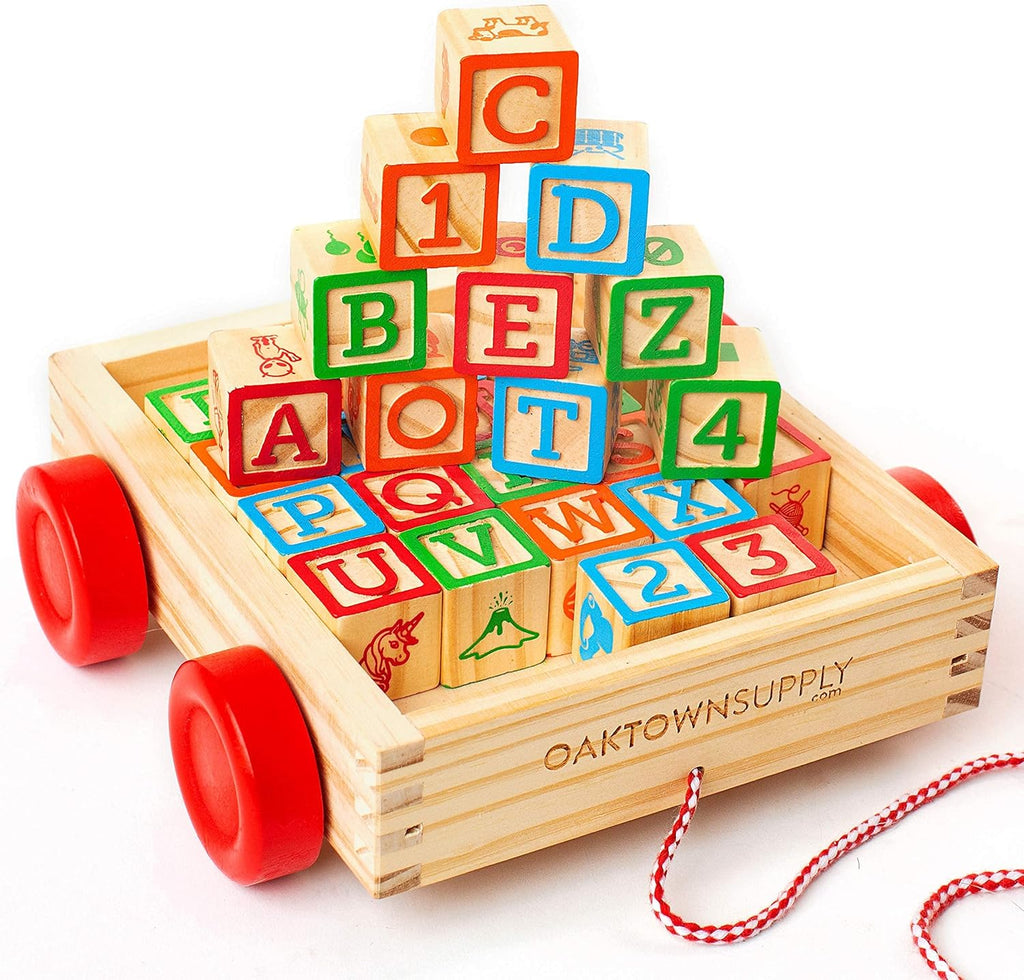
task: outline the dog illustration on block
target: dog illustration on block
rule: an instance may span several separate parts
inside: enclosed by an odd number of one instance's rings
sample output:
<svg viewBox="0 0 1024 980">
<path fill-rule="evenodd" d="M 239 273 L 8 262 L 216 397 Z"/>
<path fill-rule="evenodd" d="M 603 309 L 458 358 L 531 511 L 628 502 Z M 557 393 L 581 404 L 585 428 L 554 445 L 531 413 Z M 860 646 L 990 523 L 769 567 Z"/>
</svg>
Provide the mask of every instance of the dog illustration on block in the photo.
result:
<svg viewBox="0 0 1024 980">
<path fill-rule="evenodd" d="M 501 38 L 516 37 L 539 37 L 548 35 L 548 22 L 539 21 L 534 15 L 517 16 L 511 23 L 500 17 L 484 17 L 482 25 L 475 28 L 468 39 L 478 41 L 493 41 Z"/>
</svg>

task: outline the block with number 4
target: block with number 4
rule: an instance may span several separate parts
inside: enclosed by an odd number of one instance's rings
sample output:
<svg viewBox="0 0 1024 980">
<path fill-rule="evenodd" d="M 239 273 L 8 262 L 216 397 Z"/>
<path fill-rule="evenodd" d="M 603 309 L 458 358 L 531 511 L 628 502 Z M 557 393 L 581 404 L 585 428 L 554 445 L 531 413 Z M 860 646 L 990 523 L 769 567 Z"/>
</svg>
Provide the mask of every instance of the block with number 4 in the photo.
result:
<svg viewBox="0 0 1024 980">
<path fill-rule="evenodd" d="M 580 661 L 590 660 L 599 654 L 612 654 L 640 643 L 727 618 L 729 614 L 729 596 L 686 546 L 678 542 L 669 541 L 615 551 L 582 559 L 577 570 L 573 658 Z"/>
<path fill-rule="evenodd" d="M 730 478 L 767 476 L 771 472 L 781 390 L 758 329 L 723 325 L 718 369 L 712 378 L 655 379 L 648 381 L 646 404 L 647 421 L 658 452 L 660 473 L 667 478 Z"/>
<path fill-rule="evenodd" d="M 787 521 L 779 515 L 772 515 L 691 536 L 686 541 L 697 556 L 718 579 L 731 597 L 733 615 L 765 607 L 829 588 L 835 584 L 836 569 L 826 556 L 816 549 Z"/>
</svg>

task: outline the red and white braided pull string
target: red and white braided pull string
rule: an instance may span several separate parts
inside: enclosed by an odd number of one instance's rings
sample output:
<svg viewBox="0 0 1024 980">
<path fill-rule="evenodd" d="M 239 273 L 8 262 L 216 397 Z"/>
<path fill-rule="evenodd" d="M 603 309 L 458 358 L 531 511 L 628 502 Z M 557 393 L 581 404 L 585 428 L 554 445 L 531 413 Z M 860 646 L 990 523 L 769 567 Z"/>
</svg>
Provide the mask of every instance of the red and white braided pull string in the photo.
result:
<svg viewBox="0 0 1024 980">
<path fill-rule="evenodd" d="M 745 940 L 764 930 L 787 913 L 810 882 L 843 856 L 889 828 L 919 807 L 931 802 L 969 778 L 983 773 L 1024 764 L 1024 751 L 992 755 L 963 764 L 914 793 L 900 798 L 823 849 L 770 905 L 743 921 L 720 926 L 703 926 L 683 920 L 673 912 L 664 897 L 664 882 L 674 855 L 696 809 L 704 773 L 703 768 L 696 768 L 688 775 L 685 798 L 677 818 L 657 857 L 650 881 L 650 901 L 655 915 L 668 931 L 687 940 L 712 944 L 722 944 Z M 945 980 L 960 980 L 959 976 L 937 951 L 928 932 L 930 925 L 944 909 L 965 895 L 1024 887 L 1024 868 L 972 874 L 952 881 L 935 892 L 923 906 L 911 929 L 915 944 L 933 971 Z"/>
</svg>

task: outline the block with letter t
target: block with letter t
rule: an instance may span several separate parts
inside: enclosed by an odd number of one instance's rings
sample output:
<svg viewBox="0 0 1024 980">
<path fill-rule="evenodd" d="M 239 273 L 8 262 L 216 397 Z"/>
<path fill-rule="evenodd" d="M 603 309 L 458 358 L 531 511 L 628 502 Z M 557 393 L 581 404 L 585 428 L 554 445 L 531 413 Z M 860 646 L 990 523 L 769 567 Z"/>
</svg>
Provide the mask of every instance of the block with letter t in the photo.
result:
<svg viewBox="0 0 1024 980">
<path fill-rule="evenodd" d="M 644 123 L 578 119 L 573 155 L 563 163 L 535 163 L 530 168 L 527 215 L 526 263 L 531 270 L 625 276 L 638 275 L 643 270 L 648 210 L 649 188 L 647 129 Z"/>
<path fill-rule="evenodd" d="M 718 369 L 712 378 L 657 378 L 647 381 L 646 412 L 648 424 L 657 451 L 661 476 L 677 479 L 722 479 L 767 476 L 771 471 L 781 390 L 758 329 L 723 325 Z"/>
<path fill-rule="evenodd" d="M 608 378 L 625 381 L 660 378 L 703 377 L 714 375 L 718 365 L 722 322 L 724 284 L 695 228 L 688 226 L 655 226 L 647 229 L 643 268 L 634 278 L 599 277 L 597 281 L 597 309 L 592 321 L 594 343 Z"/>
<path fill-rule="evenodd" d="M 426 113 L 368 116 L 363 131 L 361 186 L 361 216 L 381 269 L 392 271 L 443 266 L 485 265 L 494 260 L 499 174 L 498 166 L 459 162 L 436 115 Z"/>
<path fill-rule="evenodd" d="M 498 164 L 567 159 L 572 153 L 575 127 L 578 69 L 578 56 L 548 5 L 530 5 L 446 10 L 438 16 L 435 73 L 435 104 L 437 113 L 460 162 Z"/>
<path fill-rule="evenodd" d="M 574 282 L 571 274 L 531 272 L 525 264 L 525 223 L 499 222 L 495 262 L 485 267 L 460 270 L 456 281 L 455 302 L 455 367 L 464 373 L 471 374 L 565 378 L 569 367 L 570 334 L 573 322 Z"/>
<path fill-rule="evenodd" d="M 340 473 L 342 466 L 342 392 L 340 379 L 316 379 L 297 328 L 286 324 L 257 335 L 247 328 L 211 332 L 208 342 L 212 426 L 229 480 L 240 487 L 288 479 L 312 478 Z"/>
<path fill-rule="evenodd" d="M 676 541 L 663 541 L 647 545 L 616 550 L 581 559 L 577 574 L 572 656 L 575 661 L 589 661 L 599 654 L 612 654 L 640 643 L 727 618 L 730 610 L 729 595 L 684 544 Z"/>
<path fill-rule="evenodd" d="M 382 270 L 358 219 L 295 228 L 291 237 L 292 321 L 301 334 L 318 378 L 335 378 L 423 369 L 426 356 L 427 281 L 425 268 L 390 272 Z"/>
<path fill-rule="evenodd" d="M 606 470 L 618 428 L 620 408 L 620 385 L 605 378 L 592 347 L 580 331 L 574 331 L 574 349 L 570 356 L 570 371 L 565 380 L 496 377 L 491 461 L 497 472 L 591 484 L 600 482 Z"/>
</svg>

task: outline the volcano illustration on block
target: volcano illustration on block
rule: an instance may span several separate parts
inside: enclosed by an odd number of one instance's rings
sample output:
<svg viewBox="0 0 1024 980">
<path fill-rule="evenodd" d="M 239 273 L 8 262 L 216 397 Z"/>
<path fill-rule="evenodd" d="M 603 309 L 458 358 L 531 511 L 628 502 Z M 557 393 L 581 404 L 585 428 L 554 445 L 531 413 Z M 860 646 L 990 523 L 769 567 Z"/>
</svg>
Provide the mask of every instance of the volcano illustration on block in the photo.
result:
<svg viewBox="0 0 1024 980">
<path fill-rule="evenodd" d="M 460 660 L 473 658 L 482 659 L 500 650 L 520 648 L 530 641 L 539 637 L 539 633 L 522 627 L 513 620 L 509 607 L 513 598 L 509 594 L 502 592 L 492 601 L 491 612 L 487 625 L 481 635 L 464 651 L 459 656 Z"/>
</svg>

